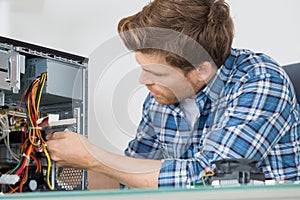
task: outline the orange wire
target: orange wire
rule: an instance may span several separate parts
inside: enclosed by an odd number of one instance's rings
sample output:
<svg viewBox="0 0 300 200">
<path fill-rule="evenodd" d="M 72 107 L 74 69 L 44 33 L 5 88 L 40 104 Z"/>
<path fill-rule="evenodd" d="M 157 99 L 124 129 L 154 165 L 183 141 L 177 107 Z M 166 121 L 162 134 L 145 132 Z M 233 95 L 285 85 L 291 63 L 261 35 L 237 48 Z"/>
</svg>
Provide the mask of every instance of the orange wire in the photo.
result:
<svg viewBox="0 0 300 200">
<path fill-rule="evenodd" d="M 209 177 L 214 176 L 215 172 L 214 171 L 211 167 L 206 167 L 204 170 L 205 172 L 203 176 L 202 175 L 202 180 L 203 186 L 206 186 L 205 179 L 207 177 Z"/>
</svg>

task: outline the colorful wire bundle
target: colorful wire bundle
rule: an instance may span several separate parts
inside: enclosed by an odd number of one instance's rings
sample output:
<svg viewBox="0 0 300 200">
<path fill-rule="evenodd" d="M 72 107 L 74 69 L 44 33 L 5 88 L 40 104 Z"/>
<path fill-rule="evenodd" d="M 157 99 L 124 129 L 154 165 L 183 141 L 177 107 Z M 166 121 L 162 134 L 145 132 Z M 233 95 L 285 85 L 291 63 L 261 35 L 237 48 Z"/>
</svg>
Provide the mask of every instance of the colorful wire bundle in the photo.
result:
<svg viewBox="0 0 300 200">
<path fill-rule="evenodd" d="M 23 138 L 22 145 L 20 151 L 22 157 L 16 167 L 7 173 L 8 174 L 13 175 L 11 174 L 17 175 L 21 178 L 19 186 L 15 188 L 11 188 L 11 192 L 16 192 L 18 189 L 21 193 L 24 184 L 25 184 L 28 178 L 28 170 L 30 159 L 31 157 L 37 165 L 36 172 L 41 172 L 42 170 L 41 164 L 35 156 L 36 153 L 43 153 L 46 157 L 48 165 L 47 170 L 47 184 L 50 190 L 52 190 L 52 187 L 50 181 L 51 159 L 46 147 L 46 143 L 42 136 L 41 130 L 37 122 L 39 118 L 39 110 L 41 99 L 42 94 L 45 84 L 48 75 L 44 72 L 41 76 L 37 77 L 24 92 L 20 103 L 24 102 L 26 108 L 27 118 L 27 122 L 24 128 L 23 135 L 22 140 Z"/>
</svg>

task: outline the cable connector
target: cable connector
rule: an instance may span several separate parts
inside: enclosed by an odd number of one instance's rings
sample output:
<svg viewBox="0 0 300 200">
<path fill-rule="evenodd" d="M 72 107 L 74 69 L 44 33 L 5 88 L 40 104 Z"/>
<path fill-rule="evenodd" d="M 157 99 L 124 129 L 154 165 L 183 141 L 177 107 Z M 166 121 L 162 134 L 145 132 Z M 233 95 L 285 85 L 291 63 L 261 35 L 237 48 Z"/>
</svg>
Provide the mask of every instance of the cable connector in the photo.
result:
<svg viewBox="0 0 300 200">
<path fill-rule="evenodd" d="M 13 185 L 19 181 L 19 177 L 18 175 L 14 175 L 2 174 L 2 176 L 0 178 L 0 184 L 4 184 Z"/>
</svg>

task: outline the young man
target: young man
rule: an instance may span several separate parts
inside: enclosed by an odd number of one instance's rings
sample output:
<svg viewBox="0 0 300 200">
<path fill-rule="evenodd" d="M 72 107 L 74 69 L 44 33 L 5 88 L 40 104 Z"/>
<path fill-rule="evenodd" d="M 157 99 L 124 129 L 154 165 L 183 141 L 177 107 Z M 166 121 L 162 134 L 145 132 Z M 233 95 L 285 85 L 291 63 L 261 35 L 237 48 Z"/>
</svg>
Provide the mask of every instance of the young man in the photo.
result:
<svg viewBox="0 0 300 200">
<path fill-rule="evenodd" d="M 207 167 L 213 167 L 212 162 L 223 159 L 242 158 L 260 160 L 259 166 L 263 169 L 266 179 L 300 181 L 300 147 L 299 108 L 292 85 L 283 69 L 274 61 L 266 55 L 231 48 L 233 37 L 233 25 L 228 6 L 223 0 L 154 0 L 139 13 L 121 20 L 117 29 L 127 48 L 135 52 L 137 61 L 141 66 L 140 82 L 145 85 L 150 92 L 143 105 L 143 115 L 135 137 L 125 151 L 126 156 L 115 155 L 93 145 L 80 135 L 69 132 L 61 132 L 48 136 L 47 144 L 52 158 L 60 166 L 68 166 L 88 169 L 109 176 L 130 187 L 184 187 L 192 183 L 200 183 Z"/>
</svg>

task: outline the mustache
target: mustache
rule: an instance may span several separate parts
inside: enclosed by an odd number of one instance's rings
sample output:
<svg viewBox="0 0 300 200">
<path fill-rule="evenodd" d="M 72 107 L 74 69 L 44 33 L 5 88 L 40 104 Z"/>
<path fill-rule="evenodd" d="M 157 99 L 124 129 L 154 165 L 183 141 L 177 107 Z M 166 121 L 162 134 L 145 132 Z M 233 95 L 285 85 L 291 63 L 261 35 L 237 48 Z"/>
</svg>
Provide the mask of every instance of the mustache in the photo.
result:
<svg viewBox="0 0 300 200">
<path fill-rule="evenodd" d="M 146 88 L 150 91 L 154 93 L 161 93 L 159 91 L 151 86 L 146 85 Z"/>
<path fill-rule="evenodd" d="M 159 91 L 155 89 L 151 86 L 147 86 L 146 84 L 147 89 L 151 92 L 160 96 L 163 96 L 163 94 Z"/>
</svg>

